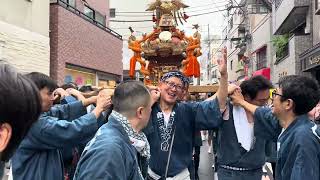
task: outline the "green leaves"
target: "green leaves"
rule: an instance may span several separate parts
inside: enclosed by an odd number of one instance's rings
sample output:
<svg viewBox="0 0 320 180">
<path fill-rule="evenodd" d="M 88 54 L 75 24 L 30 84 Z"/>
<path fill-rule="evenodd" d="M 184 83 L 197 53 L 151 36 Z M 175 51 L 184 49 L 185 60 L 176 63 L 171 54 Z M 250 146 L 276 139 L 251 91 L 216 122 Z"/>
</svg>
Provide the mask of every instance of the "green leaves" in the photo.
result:
<svg viewBox="0 0 320 180">
<path fill-rule="evenodd" d="M 286 35 L 282 35 L 274 36 L 272 40 L 273 45 L 276 49 L 276 53 L 277 61 L 288 55 L 288 49 L 289 39 L 291 35 L 289 34 L 284 34 Z"/>
</svg>

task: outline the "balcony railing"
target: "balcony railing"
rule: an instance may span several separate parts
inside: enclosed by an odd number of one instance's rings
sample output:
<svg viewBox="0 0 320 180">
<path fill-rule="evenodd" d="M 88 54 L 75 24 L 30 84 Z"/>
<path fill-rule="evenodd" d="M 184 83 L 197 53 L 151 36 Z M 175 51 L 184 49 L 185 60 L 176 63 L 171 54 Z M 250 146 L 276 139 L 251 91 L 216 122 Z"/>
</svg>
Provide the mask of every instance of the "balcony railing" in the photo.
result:
<svg viewBox="0 0 320 180">
<path fill-rule="evenodd" d="M 57 0 L 54 4 L 57 4 L 63 7 L 76 15 L 77 15 L 85 20 L 86 20 L 94 25 L 107 32 L 119 39 L 122 40 L 122 36 L 116 32 L 111 29 L 107 27 L 103 24 L 99 22 L 91 17 L 85 14 L 79 10 L 65 2 L 61 0 Z"/>
<path fill-rule="evenodd" d="M 276 64 L 283 60 L 284 59 L 288 56 L 289 56 L 289 42 L 281 51 L 277 51 L 276 54 L 276 62 L 275 62 Z"/>
</svg>

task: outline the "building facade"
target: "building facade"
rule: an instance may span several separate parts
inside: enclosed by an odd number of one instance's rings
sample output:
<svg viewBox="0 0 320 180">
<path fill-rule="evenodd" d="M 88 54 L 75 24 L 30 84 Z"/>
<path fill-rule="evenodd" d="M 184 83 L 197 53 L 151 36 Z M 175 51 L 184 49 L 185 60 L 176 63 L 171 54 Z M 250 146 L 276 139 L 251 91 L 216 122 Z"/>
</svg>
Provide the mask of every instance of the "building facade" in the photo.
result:
<svg viewBox="0 0 320 180">
<path fill-rule="evenodd" d="M 24 73 L 36 71 L 46 74 L 49 74 L 50 63 L 49 56 L 50 58 L 49 35 L 49 0 L 34 0 L 36 1 L 26 0 L 22 1 L 18 0 L 2 0 L 0 8 L 0 59 L 8 62 L 16 67 L 20 72 Z"/>
<path fill-rule="evenodd" d="M 301 69 L 304 73 L 308 73 L 315 78 L 316 78 L 319 83 L 320 83 L 320 0 L 311 0 L 310 10 L 311 12 L 311 16 L 310 16 L 312 24 L 313 24 L 311 29 L 312 29 L 311 35 L 312 37 L 312 47 L 301 54 L 300 53 Z"/>
<path fill-rule="evenodd" d="M 250 24 L 249 29 L 250 39 L 249 37 L 247 45 L 248 47 L 249 62 L 248 75 L 262 75 L 271 81 L 271 70 L 273 67 L 273 57 L 272 34 L 272 6 L 270 2 L 266 0 L 260 0 L 258 1 L 252 0 L 247 2 L 246 6 Z"/>
<path fill-rule="evenodd" d="M 230 77 L 229 78 L 230 81 L 242 81 L 253 75 L 262 75 L 269 79 L 270 79 L 273 55 L 272 54 L 273 50 L 271 40 L 272 31 L 271 26 L 272 19 L 271 8 L 271 3 L 266 0 L 243 0 L 238 4 L 230 4 L 229 14 L 231 14 L 231 17 L 229 21 L 228 42 L 228 54 L 229 58 L 228 65 Z"/>
<path fill-rule="evenodd" d="M 304 52 L 312 47 L 312 40 L 313 24 L 312 19 L 313 15 L 312 0 L 275 0 L 272 5 L 272 9 L 273 13 L 272 16 L 272 20 L 274 39 L 273 39 L 275 47 L 274 66 L 273 68 L 272 79 L 273 82 L 278 82 L 279 78 L 288 75 L 300 74 L 304 74 L 301 65 L 302 65 L 301 60 L 299 56 Z"/>
<path fill-rule="evenodd" d="M 228 13 L 230 14 L 228 21 L 227 38 L 228 40 L 226 45 L 227 49 L 228 63 L 228 80 L 232 82 L 237 81 L 240 79 L 244 78 L 245 74 L 244 64 L 243 63 L 241 59 L 243 55 L 246 50 L 246 46 L 244 42 L 243 43 L 244 38 L 246 22 L 245 18 L 247 18 L 243 15 L 243 11 L 241 8 L 237 8 Z"/>
<path fill-rule="evenodd" d="M 50 7 L 50 44 L 51 50 L 50 57 L 51 61 L 50 68 L 51 66 L 50 75 L 60 84 L 74 82 L 79 85 L 89 85 L 108 87 L 113 87 L 117 82 L 122 80 L 123 69 L 122 58 L 122 36 L 107 27 L 109 19 L 109 1 L 100 1 L 88 0 L 84 1 L 78 0 L 51 0 Z"/>
<path fill-rule="evenodd" d="M 207 39 L 203 40 L 203 46 L 205 50 L 202 55 L 202 59 L 198 58 L 198 60 L 200 64 L 201 69 L 200 74 L 201 72 L 200 81 L 200 85 L 205 85 L 214 84 L 218 83 L 219 73 L 217 61 L 218 55 L 220 55 L 221 45 L 222 44 L 221 35 L 212 35 L 211 34 L 210 39 Z M 195 83 L 196 82 L 196 78 L 194 78 Z"/>
</svg>

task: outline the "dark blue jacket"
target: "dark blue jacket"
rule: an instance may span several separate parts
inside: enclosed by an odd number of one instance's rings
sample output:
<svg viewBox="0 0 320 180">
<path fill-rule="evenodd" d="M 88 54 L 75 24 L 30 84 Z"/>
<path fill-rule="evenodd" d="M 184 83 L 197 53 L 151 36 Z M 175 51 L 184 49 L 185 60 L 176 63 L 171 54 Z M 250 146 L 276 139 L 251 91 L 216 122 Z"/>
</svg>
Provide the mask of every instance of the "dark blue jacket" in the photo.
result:
<svg viewBox="0 0 320 180">
<path fill-rule="evenodd" d="M 229 120 L 225 121 L 221 125 L 218 130 L 218 136 L 217 140 L 218 145 L 217 149 L 218 165 L 226 165 L 234 167 L 246 168 L 251 169 L 261 169 L 265 162 L 265 146 L 266 142 L 263 138 L 259 137 L 254 137 L 254 143 L 250 151 L 245 150 L 238 141 L 238 140 L 234 124 L 233 111 L 233 106 L 229 103 Z"/>
<path fill-rule="evenodd" d="M 128 136 L 121 124 L 110 115 L 108 123 L 102 126 L 98 131 L 95 136 L 87 145 L 79 161 L 75 175 L 74 180 L 103 180 L 142 180 L 142 177 L 139 173 L 139 168 L 136 155 L 137 155 L 137 151 L 131 144 Z"/>
<path fill-rule="evenodd" d="M 209 101 L 205 101 L 198 103 L 177 103 L 173 110 L 176 114 L 175 117 L 175 121 L 174 125 L 176 128 L 175 136 L 172 151 L 169 169 L 168 174 L 168 178 L 176 175 L 188 167 L 192 161 L 193 140 L 194 132 L 198 130 L 212 129 L 218 127 L 222 122 L 222 117 L 217 99 Z M 162 111 L 161 110 L 158 104 L 155 104 L 152 109 L 151 117 L 148 125 L 144 131 L 146 133 L 151 149 L 151 157 L 149 163 L 149 167 L 156 173 L 161 176 L 165 175 L 165 170 L 168 156 L 168 152 L 161 151 L 161 142 L 159 130 L 159 126 L 157 120 L 157 113 Z"/>
<path fill-rule="evenodd" d="M 270 140 L 277 141 L 277 153 L 276 178 L 278 180 L 320 180 L 320 176 L 319 172 L 320 168 L 320 142 L 318 137 L 314 133 L 311 128 L 315 126 L 313 122 L 308 119 L 307 115 L 303 115 L 299 116 L 281 133 L 281 128 L 278 121 L 269 108 L 258 108 L 254 114 L 255 120 L 255 134 L 262 137 Z"/>
<path fill-rule="evenodd" d="M 72 146 L 89 141 L 90 139 L 98 129 L 97 121 L 95 115 L 92 113 L 81 116 L 86 111 L 81 102 L 77 101 L 66 105 L 54 106 L 49 112 L 43 113 L 35 124 L 31 128 L 26 136 L 20 145 L 12 159 L 12 164 L 13 178 L 16 180 L 64 180 L 62 157 L 59 149 L 68 146 Z M 71 122 L 67 121 L 70 119 L 76 119 Z M 67 120 L 61 120 L 66 118 Z"/>
</svg>

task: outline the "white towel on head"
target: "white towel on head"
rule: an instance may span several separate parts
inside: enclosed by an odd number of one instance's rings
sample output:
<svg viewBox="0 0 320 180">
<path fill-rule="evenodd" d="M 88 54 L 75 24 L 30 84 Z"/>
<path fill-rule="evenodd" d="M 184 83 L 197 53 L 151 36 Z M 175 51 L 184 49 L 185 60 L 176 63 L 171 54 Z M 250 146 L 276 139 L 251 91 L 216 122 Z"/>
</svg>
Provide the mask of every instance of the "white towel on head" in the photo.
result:
<svg viewBox="0 0 320 180">
<path fill-rule="evenodd" d="M 246 113 L 244 109 L 245 108 L 243 108 L 239 106 L 234 106 L 233 109 L 233 114 L 234 124 L 237 136 L 238 141 L 245 150 L 250 151 L 253 141 L 253 124 L 250 124 L 248 121 Z"/>
</svg>

